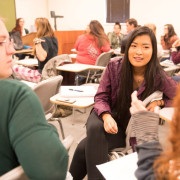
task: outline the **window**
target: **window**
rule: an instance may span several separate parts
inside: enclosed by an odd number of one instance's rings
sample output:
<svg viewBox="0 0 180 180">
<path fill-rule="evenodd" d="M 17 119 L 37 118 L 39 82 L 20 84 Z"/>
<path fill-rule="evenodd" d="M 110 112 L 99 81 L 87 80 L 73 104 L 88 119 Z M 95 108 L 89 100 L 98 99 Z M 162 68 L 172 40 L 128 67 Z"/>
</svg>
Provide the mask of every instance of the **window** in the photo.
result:
<svg viewBox="0 0 180 180">
<path fill-rule="evenodd" d="M 125 20 L 129 19 L 130 4 L 130 0 L 106 0 L 107 14 L 106 22 L 108 23 L 112 23 L 117 22 L 117 21 L 121 23 L 125 22 Z"/>
</svg>

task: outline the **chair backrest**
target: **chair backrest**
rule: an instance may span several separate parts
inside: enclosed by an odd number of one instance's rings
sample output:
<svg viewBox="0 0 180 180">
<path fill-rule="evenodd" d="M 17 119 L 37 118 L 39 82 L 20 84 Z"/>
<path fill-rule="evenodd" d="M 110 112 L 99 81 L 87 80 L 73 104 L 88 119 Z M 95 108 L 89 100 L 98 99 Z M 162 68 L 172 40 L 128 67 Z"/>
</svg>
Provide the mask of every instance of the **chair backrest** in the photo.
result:
<svg viewBox="0 0 180 180">
<path fill-rule="evenodd" d="M 0 177 L 0 180 L 29 180 L 29 179 L 26 175 L 24 171 L 21 166 L 19 166 L 15 168 L 5 174 Z"/>
<path fill-rule="evenodd" d="M 107 51 L 109 52 L 105 52 L 101 54 L 100 54 L 96 61 L 95 65 L 98 66 L 105 66 L 103 67 L 107 66 L 107 65 L 111 58 L 113 51 Z"/>
<path fill-rule="evenodd" d="M 33 89 L 36 94 L 38 97 L 43 107 L 45 114 L 52 112 L 54 108 L 54 103 L 53 105 L 50 101 L 50 97 L 51 97 L 58 93 L 63 79 L 64 78 L 60 75 L 61 76 L 56 76 L 43 81 L 42 81 L 36 85 Z"/>
<path fill-rule="evenodd" d="M 49 79 L 47 78 L 53 77 L 58 75 L 56 67 L 64 63 L 72 63 L 72 61 L 71 57 L 66 54 L 61 54 L 63 55 L 59 55 L 52 58 L 46 63 L 42 71 L 42 74 L 41 81 L 44 80 Z"/>
</svg>

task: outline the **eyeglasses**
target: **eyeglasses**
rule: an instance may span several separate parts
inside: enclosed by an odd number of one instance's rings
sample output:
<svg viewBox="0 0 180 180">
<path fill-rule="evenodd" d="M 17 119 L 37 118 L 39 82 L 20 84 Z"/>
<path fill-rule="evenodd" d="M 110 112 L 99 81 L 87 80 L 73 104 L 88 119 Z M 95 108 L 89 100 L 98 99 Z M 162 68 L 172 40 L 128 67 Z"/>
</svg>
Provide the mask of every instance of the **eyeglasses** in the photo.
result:
<svg viewBox="0 0 180 180">
<path fill-rule="evenodd" d="M 7 46 L 5 47 L 10 47 L 10 46 L 14 48 L 14 43 L 13 39 L 9 38 L 7 38 L 2 41 L 0 41 L 0 46 L 4 44 Z"/>
</svg>

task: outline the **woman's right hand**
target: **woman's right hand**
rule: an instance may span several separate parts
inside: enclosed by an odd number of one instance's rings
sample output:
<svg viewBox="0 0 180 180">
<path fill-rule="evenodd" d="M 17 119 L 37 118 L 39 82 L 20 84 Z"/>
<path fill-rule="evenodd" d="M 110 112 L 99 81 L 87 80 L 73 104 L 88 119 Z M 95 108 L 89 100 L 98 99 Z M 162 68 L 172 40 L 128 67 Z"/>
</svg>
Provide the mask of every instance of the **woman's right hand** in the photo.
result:
<svg viewBox="0 0 180 180">
<path fill-rule="evenodd" d="M 106 132 L 112 134 L 116 134 L 118 131 L 117 123 L 116 122 L 109 113 L 104 113 L 102 116 L 102 118 L 104 122 L 104 128 Z"/>
</svg>

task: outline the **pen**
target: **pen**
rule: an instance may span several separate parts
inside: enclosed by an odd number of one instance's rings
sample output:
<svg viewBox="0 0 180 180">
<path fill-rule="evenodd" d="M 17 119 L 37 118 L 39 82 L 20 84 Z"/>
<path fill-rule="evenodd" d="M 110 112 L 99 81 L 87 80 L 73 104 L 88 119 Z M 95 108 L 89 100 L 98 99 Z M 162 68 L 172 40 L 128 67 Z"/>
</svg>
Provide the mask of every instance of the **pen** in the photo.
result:
<svg viewBox="0 0 180 180">
<path fill-rule="evenodd" d="M 72 89 L 68 89 L 72 91 L 83 92 L 82 90 Z"/>
</svg>

